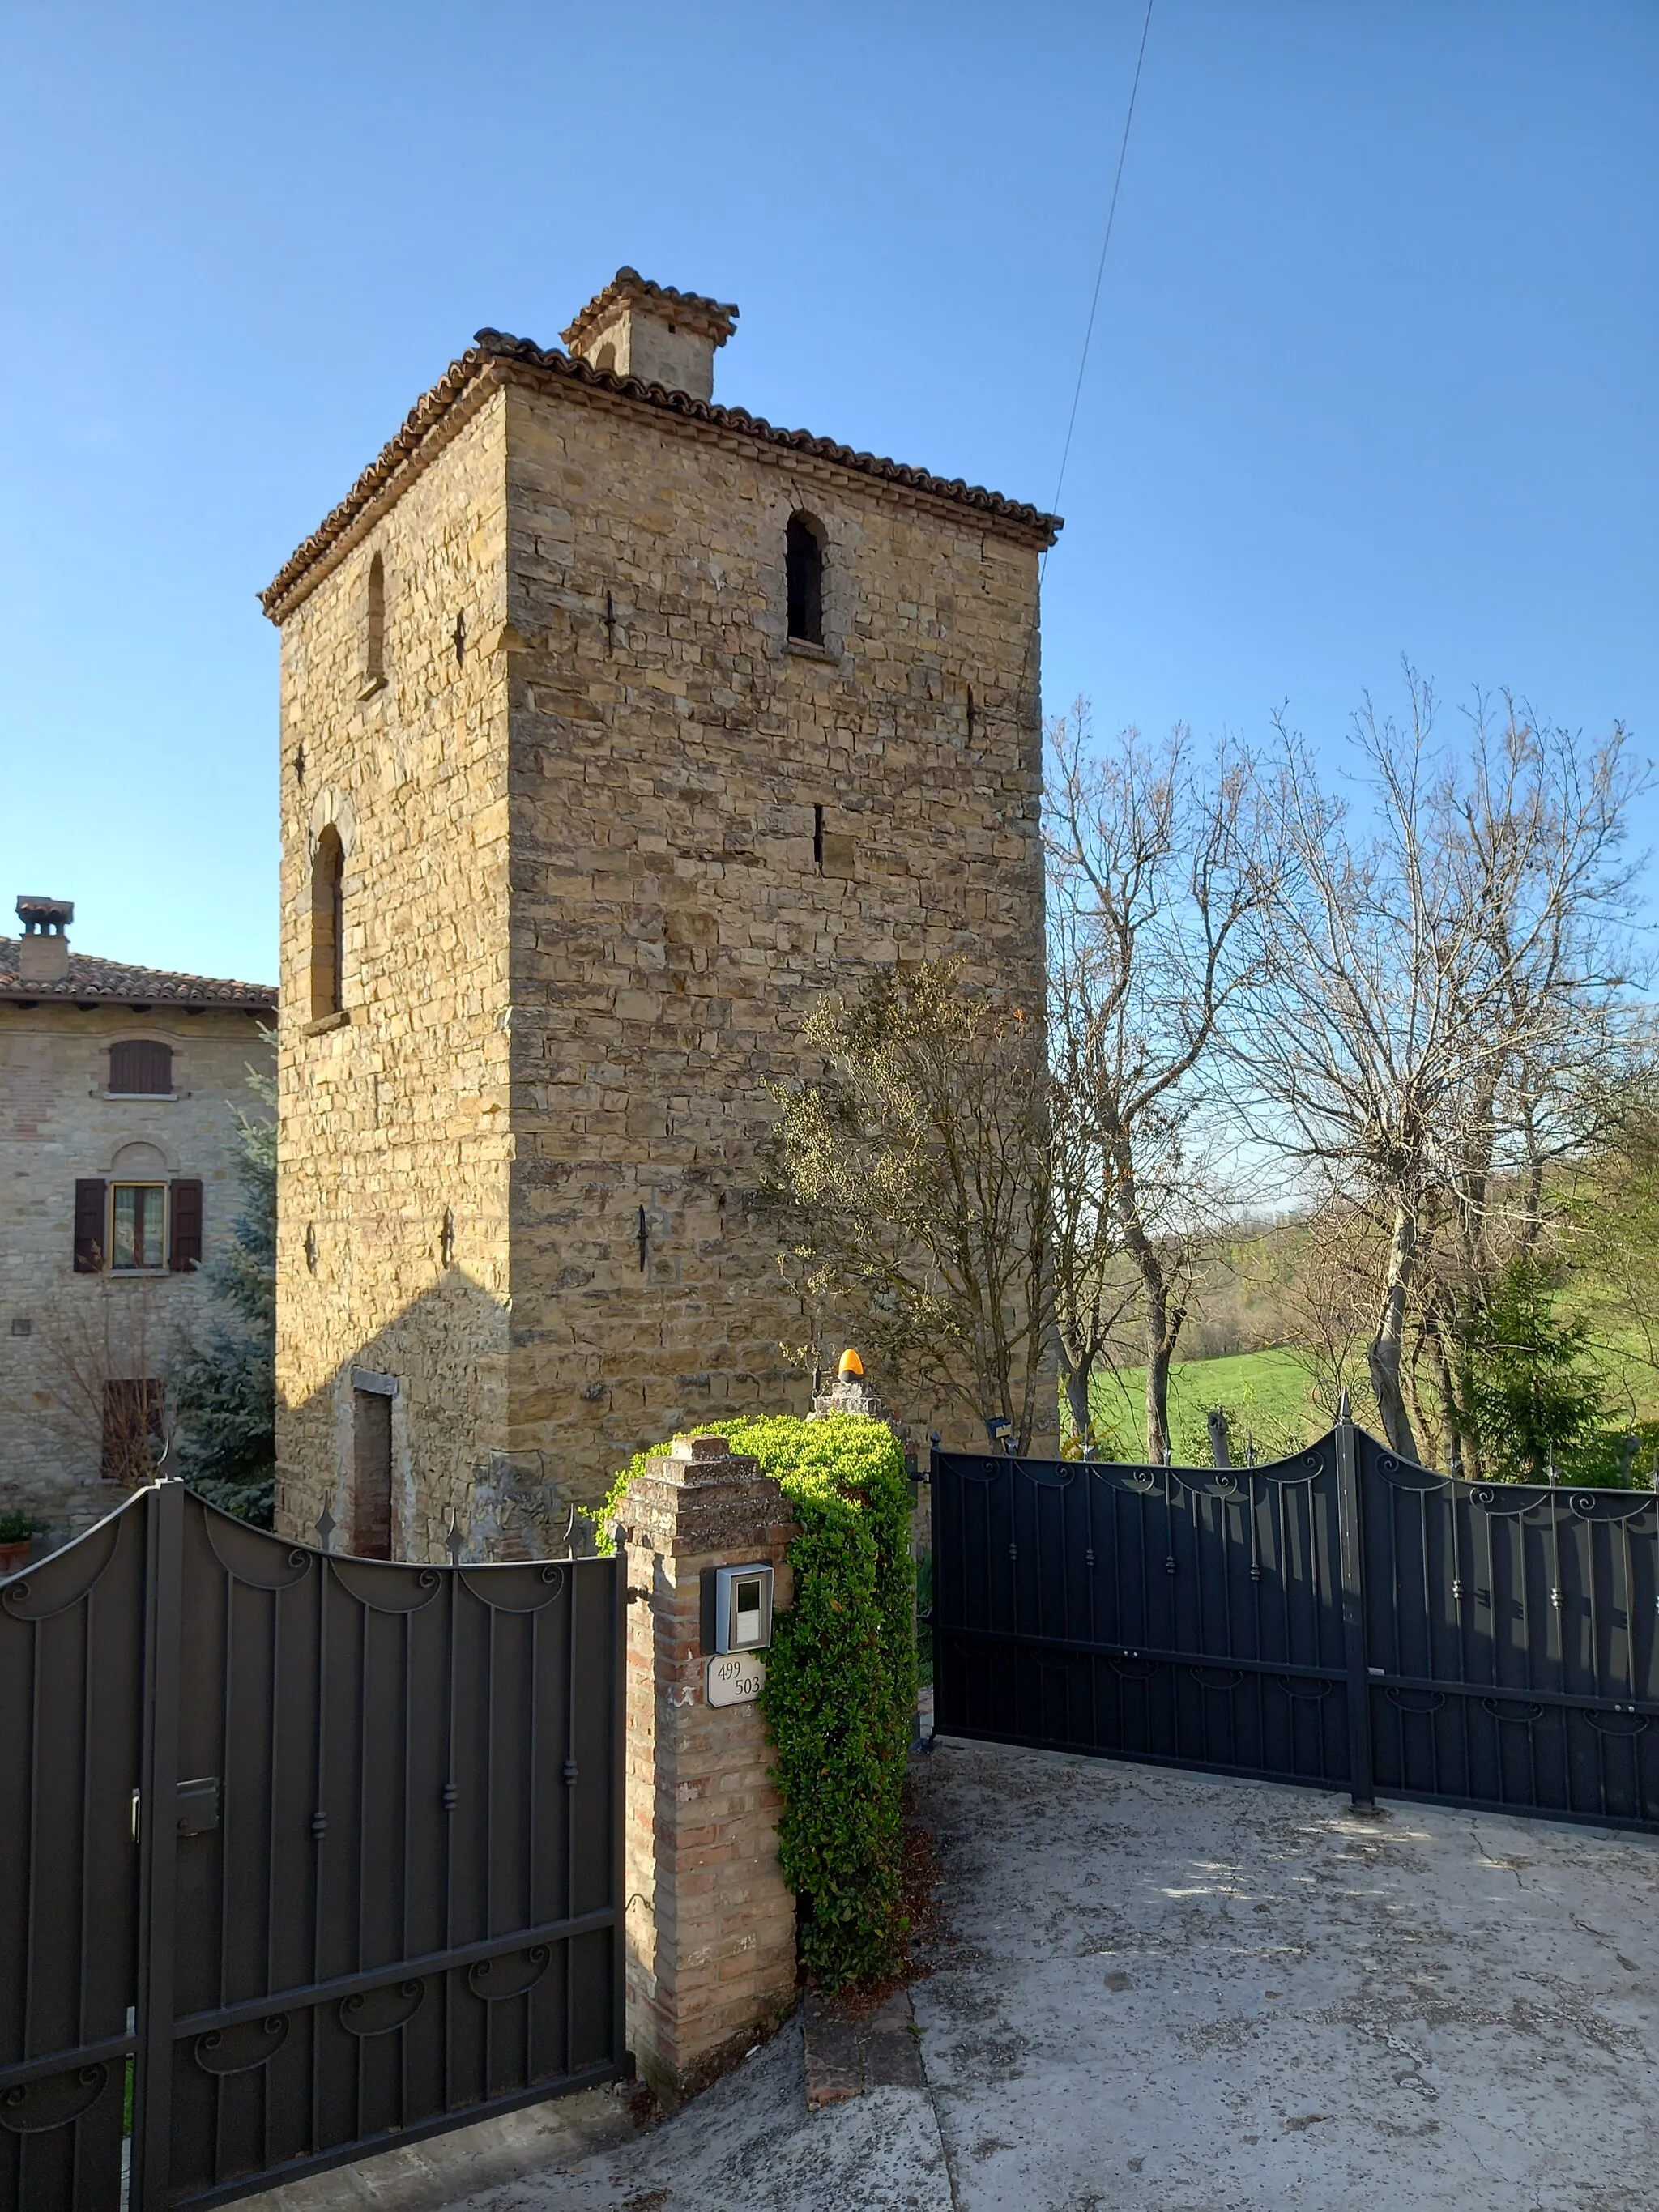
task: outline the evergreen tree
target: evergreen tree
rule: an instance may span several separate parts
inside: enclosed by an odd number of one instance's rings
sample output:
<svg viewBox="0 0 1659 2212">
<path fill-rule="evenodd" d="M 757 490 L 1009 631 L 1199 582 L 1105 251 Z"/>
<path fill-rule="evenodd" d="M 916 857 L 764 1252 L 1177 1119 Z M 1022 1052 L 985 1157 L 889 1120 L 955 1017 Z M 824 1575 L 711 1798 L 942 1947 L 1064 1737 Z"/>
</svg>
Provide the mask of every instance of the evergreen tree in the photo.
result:
<svg viewBox="0 0 1659 2212">
<path fill-rule="evenodd" d="M 275 1086 L 271 1079 L 250 1068 L 247 1081 L 266 1112 L 238 1112 L 238 1176 L 242 1201 L 228 1241 L 204 1271 L 216 1298 L 200 1333 L 182 1349 L 174 1379 L 180 1430 L 179 1470 L 189 1485 L 217 1507 L 258 1526 L 270 1527 L 274 1506 L 276 1153 Z"/>
<path fill-rule="evenodd" d="M 1498 1480 L 1533 1483 L 1544 1479 L 1552 1463 L 1564 1475 L 1575 1472 L 1577 1459 L 1593 1448 L 1609 1412 L 1602 1382 L 1591 1357 L 1589 1324 L 1580 1317 L 1564 1317 L 1557 1310 L 1556 1286 L 1547 1268 L 1534 1257 L 1522 1255 L 1505 1268 L 1487 1305 L 1476 1317 L 1467 1346 L 1463 1405 L 1464 1425 L 1480 1442 L 1484 1466 Z"/>
</svg>

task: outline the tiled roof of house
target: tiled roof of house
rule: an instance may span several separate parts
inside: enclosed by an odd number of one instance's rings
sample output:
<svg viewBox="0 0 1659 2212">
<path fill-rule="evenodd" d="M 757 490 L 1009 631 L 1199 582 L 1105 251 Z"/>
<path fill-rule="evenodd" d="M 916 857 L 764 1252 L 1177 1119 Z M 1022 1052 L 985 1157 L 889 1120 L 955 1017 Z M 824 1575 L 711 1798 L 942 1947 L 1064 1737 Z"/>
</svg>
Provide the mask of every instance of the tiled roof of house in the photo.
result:
<svg viewBox="0 0 1659 2212">
<path fill-rule="evenodd" d="M 278 623 L 301 596 L 306 578 L 372 506 L 421 470 L 494 387 L 517 381 L 581 388 L 634 401 L 729 440 L 733 434 L 826 462 L 896 489 L 963 507 L 1001 532 L 1027 544 L 1047 547 L 1062 527 L 1061 519 L 994 492 L 835 443 L 802 430 L 781 429 L 740 408 L 731 408 L 596 368 L 586 361 L 487 327 L 476 333 L 475 343 L 416 404 L 399 430 L 314 532 L 299 546 L 259 597 L 267 617 Z"/>
<path fill-rule="evenodd" d="M 152 969 L 70 951 L 68 976 L 55 981 L 22 981 L 19 975 L 21 939 L 0 936 L 0 1000 L 94 1004 L 116 1002 L 130 1005 L 173 1005 L 276 1012 L 278 995 L 274 987 Z"/>
<path fill-rule="evenodd" d="M 625 264 L 603 290 L 590 300 L 562 334 L 566 346 L 575 350 L 587 333 L 600 325 L 614 306 L 636 301 L 661 302 L 688 329 L 711 337 L 717 346 L 726 343 L 740 313 L 737 306 L 642 278 L 636 270 Z"/>
</svg>

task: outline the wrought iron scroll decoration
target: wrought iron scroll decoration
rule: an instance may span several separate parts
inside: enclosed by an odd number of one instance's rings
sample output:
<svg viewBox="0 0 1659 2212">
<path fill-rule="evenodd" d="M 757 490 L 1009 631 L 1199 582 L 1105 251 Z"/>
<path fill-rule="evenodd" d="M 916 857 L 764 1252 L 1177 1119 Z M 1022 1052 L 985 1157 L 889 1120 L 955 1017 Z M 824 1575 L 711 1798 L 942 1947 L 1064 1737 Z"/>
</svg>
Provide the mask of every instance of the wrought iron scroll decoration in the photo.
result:
<svg viewBox="0 0 1659 2212">
<path fill-rule="evenodd" d="M 564 1567 L 550 1563 L 535 1571 L 544 1591 L 530 1603 L 512 1604 L 502 1596 L 490 1595 L 487 1588 L 480 1589 L 472 1578 L 475 1574 L 517 1577 L 527 1571 L 521 1565 L 505 1564 L 483 1568 L 463 1568 L 456 1570 L 460 1584 L 480 1602 L 493 1611 L 525 1614 L 538 1612 L 556 1601 L 565 1588 Z"/>
<path fill-rule="evenodd" d="M 95 2063 L 13 2087 L 0 2098 L 0 2126 L 18 2136 L 50 2132 L 80 2119 L 94 2106 L 109 2082 L 110 2072 L 106 2063 Z M 72 2094 L 52 2094 L 71 2084 L 75 2089 L 85 2092 L 77 2099 Z"/>
<path fill-rule="evenodd" d="M 31 1606 L 38 1577 L 70 1555 L 67 1549 L 42 1562 L 27 1576 L 11 1579 L 0 1587 L 0 1605 L 13 1619 L 27 1623 L 42 1622 L 74 1609 L 96 1588 L 112 1563 L 120 1543 L 119 1520 L 139 1503 L 140 1492 L 100 1525 L 105 1535 L 105 1553 L 84 1579 L 57 1602 L 44 1602 L 39 1610 Z M 79 1540 L 88 1544 L 101 1530 L 94 1529 Z"/>
<path fill-rule="evenodd" d="M 398 1562 L 365 1561 L 349 1556 L 327 1555 L 326 1565 L 329 1577 L 356 1602 L 368 1610 L 392 1616 L 404 1616 L 421 1611 L 434 1600 L 443 1584 L 440 1570 Z M 394 1578 L 413 1577 L 414 1592 L 404 1603 L 387 1601 L 398 1594 L 393 1587 Z"/>
<path fill-rule="evenodd" d="M 221 2077 L 252 2072 L 268 2063 L 285 2045 L 289 2030 L 289 2015 L 279 2013 L 236 2027 L 209 2030 L 193 2039 L 193 2057 L 199 2069 L 211 2076 Z M 270 2045 L 262 2051 L 246 2049 L 257 2036 Z M 215 2063 L 223 2053 L 223 2063 Z M 227 2038 L 232 2039 L 227 2051 Z"/>
<path fill-rule="evenodd" d="M 260 1532 L 248 1528 L 208 1504 L 203 1523 L 209 1547 L 222 1570 L 235 1581 L 246 1586 L 273 1591 L 295 1588 L 310 1571 L 313 1559 L 325 1555 L 295 1543 L 285 1547 Z M 216 1531 L 216 1521 L 242 1530 L 246 1536 L 259 1539 L 264 1550 L 284 1550 L 283 1565 L 295 1571 L 285 1582 L 265 1580 L 226 1556 Z"/>
<path fill-rule="evenodd" d="M 412 2019 L 424 2000 L 427 1987 L 423 1978 L 415 1977 L 378 1990 L 356 1992 L 340 2000 L 336 2014 L 343 2029 L 362 2040 L 399 2030 Z M 390 1999 L 392 2017 L 380 2017 Z"/>
<path fill-rule="evenodd" d="M 552 1958 L 552 1946 L 540 1942 L 522 1952 L 507 1956 L 525 1959 L 534 1971 L 520 1976 L 511 1988 L 491 1989 L 483 1985 L 494 1971 L 507 1961 L 499 1958 L 475 1962 L 467 1971 L 468 1984 L 474 1995 L 492 2003 L 526 1995 L 543 1979 Z"/>
</svg>

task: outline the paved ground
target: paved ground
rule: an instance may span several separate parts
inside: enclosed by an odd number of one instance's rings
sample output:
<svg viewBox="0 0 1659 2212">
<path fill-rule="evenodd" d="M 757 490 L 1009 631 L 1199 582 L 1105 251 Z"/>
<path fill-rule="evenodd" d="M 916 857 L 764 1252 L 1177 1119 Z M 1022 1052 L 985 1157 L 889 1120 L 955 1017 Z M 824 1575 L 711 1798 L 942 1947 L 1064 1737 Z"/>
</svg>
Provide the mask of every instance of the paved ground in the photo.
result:
<svg viewBox="0 0 1659 2212">
<path fill-rule="evenodd" d="M 1659 2191 L 1659 1842 L 1550 1824 L 1394 1805 L 1378 1820 L 1354 1818 L 1341 1798 L 1140 1767 L 948 1742 L 922 1762 L 924 1808 L 940 1839 L 955 1944 L 913 1994 L 959 2212 L 1651 2212 Z"/>
<path fill-rule="evenodd" d="M 952 2212 L 935 2111 L 927 2088 L 878 2087 L 808 2116 L 799 2024 L 795 2022 L 672 2121 L 635 2136 L 614 2097 L 594 2092 L 471 2127 L 268 2193 L 252 2200 L 265 2212 L 435 2212 L 441 2207 L 477 2212 Z"/>
<path fill-rule="evenodd" d="M 923 1811 L 939 1838 L 951 1940 L 913 1993 L 927 2086 L 878 2088 L 807 2115 L 796 2024 L 672 2122 L 635 2138 L 616 2099 L 599 2094 L 510 2117 L 272 2194 L 270 2212 L 426 2212 L 441 2205 L 490 2212 L 1659 2212 L 1659 1841 L 1534 1822 L 1396 1806 L 1375 1820 L 1354 1818 L 1339 1796 L 949 1741 L 918 1763 Z"/>
</svg>

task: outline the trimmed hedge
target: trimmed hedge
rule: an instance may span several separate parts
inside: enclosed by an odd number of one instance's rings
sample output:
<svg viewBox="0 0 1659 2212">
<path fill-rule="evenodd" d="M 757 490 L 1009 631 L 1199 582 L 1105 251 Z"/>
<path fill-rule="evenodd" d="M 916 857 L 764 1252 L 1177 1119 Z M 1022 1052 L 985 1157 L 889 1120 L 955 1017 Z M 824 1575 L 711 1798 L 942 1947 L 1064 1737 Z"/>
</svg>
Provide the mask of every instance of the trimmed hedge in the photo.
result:
<svg viewBox="0 0 1659 2212">
<path fill-rule="evenodd" d="M 901 1447 L 884 1424 L 858 1415 L 835 1415 L 811 1422 L 788 1416 L 709 1420 L 694 1433 L 724 1435 L 734 1452 L 752 1455 L 782 1489 L 800 1531 L 788 1552 L 795 1584 L 792 1609 L 777 1616 L 762 1704 L 776 1753 L 773 1771 L 783 1802 L 780 1826 L 781 1869 L 797 1900 L 800 1954 L 810 1974 L 826 1990 L 889 1976 L 902 1963 L 905 1929 L 901 1901 L 902 1795 L 917 1688 L 908 1492 Z M 608 1549 L 625 1486 L 651 1455 L 641 1454 L 617 1475 L 601 1512 L 599 1542 Z"/>
</svg>

